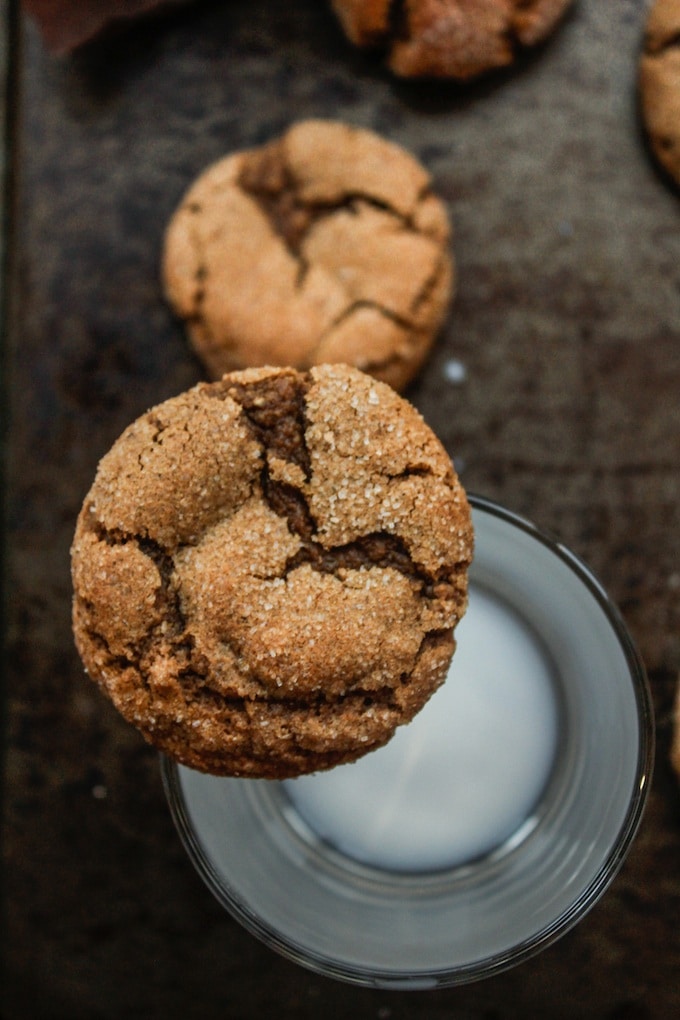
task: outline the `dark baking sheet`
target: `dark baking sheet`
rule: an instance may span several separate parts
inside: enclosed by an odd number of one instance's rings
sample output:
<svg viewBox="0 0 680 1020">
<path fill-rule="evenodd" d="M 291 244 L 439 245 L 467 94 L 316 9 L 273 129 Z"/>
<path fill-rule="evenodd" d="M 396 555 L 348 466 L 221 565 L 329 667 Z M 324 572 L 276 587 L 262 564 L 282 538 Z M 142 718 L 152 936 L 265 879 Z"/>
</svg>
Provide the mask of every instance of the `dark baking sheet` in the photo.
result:
<svg viewBox="0 0 680 1020">
<path fill-rule="evenodd" d="M 468 87 L 398 82 L 345 42 L 326 4 L 315 0 L 234 0 L 228 3 L 197 3 L 150 18 L 64 59 L 48 55 L 35 29 L 5 3 L 10 29 L 10 212 L 4 356 L 6 651 L 3 857 L 5 975 L 0 993 L 4 1020 L 199 1016 L 205 1018 L 525 1018 L 631 1020 L 680 1016 L 680 788 L 667 765 L 672 701 L 680 654 L 680 197 L 654 168 L 644 144 L 636 103 L 636 63 L 647 4 L 639 0 L 581 0 L 554 39 L 511 71 Z M 575 931 L 521 968 L 480 984 L 436 993 L 390 993 L 356 989 L 311 975 L 265 949 L 222 912 L 195 874 L 175 836 L 164 801 L 156 756 L 86 682 L 71 640 L 68 551 L 76 514 L 100 456 L 134 416 L 202 376 L 160 294 L 157 259 L 164 225 L 185 187 L 208 162 L 233 148 L 260 143 L 304 116 L 332 116 L 375 129 L 415 152 L 430 170 L 454 220 L 459 293 L 432 359 L 408 394 L 450 449 L 467 487 L 531 517 L 582 555 L 620 606 L 648 665 L 657 712 L 658 760 L 649 807 L 634 849 L 610 891 Z"/>
</svg>

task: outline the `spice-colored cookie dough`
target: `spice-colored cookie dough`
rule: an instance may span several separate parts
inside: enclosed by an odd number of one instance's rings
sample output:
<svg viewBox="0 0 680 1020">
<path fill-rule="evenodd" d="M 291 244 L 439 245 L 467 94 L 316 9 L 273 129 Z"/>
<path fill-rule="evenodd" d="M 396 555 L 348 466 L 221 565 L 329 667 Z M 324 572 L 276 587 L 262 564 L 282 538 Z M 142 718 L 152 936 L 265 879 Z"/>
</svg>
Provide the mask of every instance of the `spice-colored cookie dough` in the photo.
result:
<svg viewBox="0 0 680 1020">
<path fill-rule="evenodd" d="M 291 369 L 252 369 L 202 384 L 158 406 L 132 424 L 103 458 L 79 516 L 72 551 L 74 634 L 85 668 L 123 714 L 152 743 L 180 762 L 211 773 L 259 777 L 290 777 L 353 760 L 387 742 L 397 726 L 410 720 L 445 678 L 454 646 L 453 629 L 465 611 L 472 536 L 468 503 L 447 454 L 416 410 L 391 388 L 348 366 L 320 366 L 304 374 Z"/>
<path fill-rule="evenodd" d="M 389 67 L 396 75 L 407 77 L 439 77 L 465 80 L 513 64 L 519 52 L 546 40 L 574 0 L 405 0 L 397 4 L 387 0 L 330 0 L 350 41 L 359 46 L 380 49 L 386 52 Z"/>
<path fill-rule="evenodd" d="M 639 80 L 642 113 L 652 150 L 659 163 L 676 182 L 680 185 L 680 0 L 656 0 L 649 12 L 646 25 L 643 52 L 640 59 Z"/>
<path fill-rule="evenodd" d="M 169 223 L 165 240 L 162 271 L 166 297 L 185 323 L 191 342 L 213 379 L 235 369 L 268 365 L 292 366 L 303 370 L 320 363 L 349 363 L 401 390 L 420 368 L 446 315 L 453 290 L 453 260 L 449 250 L 450 228 L 445 208 L 432 192 L 429 174 L 408 152 L 369 131 L 337 122 L 313 120 L 296 123 L 282 137 L 262 147 L 231 154 L 207 169 L 188 191 Z"/>
</svg>

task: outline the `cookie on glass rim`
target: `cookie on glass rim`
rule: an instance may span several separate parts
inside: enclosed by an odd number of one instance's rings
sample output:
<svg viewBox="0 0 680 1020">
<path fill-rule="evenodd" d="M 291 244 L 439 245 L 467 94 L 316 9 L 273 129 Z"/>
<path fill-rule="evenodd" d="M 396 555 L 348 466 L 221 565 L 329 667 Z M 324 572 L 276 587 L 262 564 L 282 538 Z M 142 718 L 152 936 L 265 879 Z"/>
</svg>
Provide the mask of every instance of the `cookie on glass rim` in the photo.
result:
<svg viewBox="0 0 680 1020">
<path fill-rule="evenodd" d="M 74 635 L 86 670 L 122 713 L 151 743 L 184 765 L 215 774 L 271 778 L 292 777 L 351 761 L 387 742 L 397 727 L 411 720 L 445 679 L 455 645 L 453 632 L 467 605 L 467 571 L 474 550 L 469 505 L 447 453 L 416 410 L 391 388 L 349 366 L 318 366 L 305 373 L 279 368 L 246 370 L 196 387 L 157 406 L 128 427 L 101 462 L 79 516 L 72 548 Z"/>
</svg>

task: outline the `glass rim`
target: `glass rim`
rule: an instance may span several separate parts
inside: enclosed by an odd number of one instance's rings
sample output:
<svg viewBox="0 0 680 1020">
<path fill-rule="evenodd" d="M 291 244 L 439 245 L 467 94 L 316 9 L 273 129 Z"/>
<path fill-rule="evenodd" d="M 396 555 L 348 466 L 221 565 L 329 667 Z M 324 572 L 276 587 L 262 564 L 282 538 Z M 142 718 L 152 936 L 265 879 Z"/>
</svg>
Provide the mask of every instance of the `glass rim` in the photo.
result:
<svg viewBox="0 0 680 1020">
<path fill-rule="evenodd" d="M 178 764 L 164 754 L 160 754 L 162 782 L 174 824 L 193 866 L 221 905 L 249 932 L 284 957 L 318 974 L 360 986 L 388 989 L 421 990 L 456 986 L 493 976 L 531 958 L 558 940 L 579 922 L 601 898 L 620 870 L 640 826 L 652 778 L 655 746 L 654 715 L 651 693 L 644 664 L 620 611 L 585 562 L 561 542 L 526 518 L 486 497 L 468 493 L 468 500 L 472 509 L 495 517 L 525 533 L 540 543 L 578 578 L 600 607 L 624 656 L 636 703 L 638 723 L 638 750 L 635 777 L 627 812 L 598 870 L 578 896 L 555 918 L 532 935 L 506 950 L 451 968 L 422 969 L 412 972 L 344 963 L 280 934 L 228 888 L 206 855 L 194 831 L 181 790 Z"/>
</svg>

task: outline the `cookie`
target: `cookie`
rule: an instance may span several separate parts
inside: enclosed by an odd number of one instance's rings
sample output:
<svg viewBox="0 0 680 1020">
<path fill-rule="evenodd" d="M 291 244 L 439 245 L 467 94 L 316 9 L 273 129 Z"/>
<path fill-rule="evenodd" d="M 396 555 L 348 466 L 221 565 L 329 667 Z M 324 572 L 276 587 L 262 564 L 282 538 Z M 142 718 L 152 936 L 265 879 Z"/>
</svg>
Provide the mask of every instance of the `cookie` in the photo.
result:
<svg viewBox="0 0 680 1020">
<path fill-rule="evenodd" d="M 244 367 L 289 366 L 304 370 L 321 363 L 349 363 L 402 390 L 420 368 L 445 317 L 453 291 L 453 260 L 449 250 L 450 228 L 444 204 L 432 193 L 429 174 L 409 153 L 371 132 L 334 121 L 297 122 L 280 138 L 258 148 L 237 152 L 209 167 L 190 188 L 169 222 L 164 243 L 162 274 L 166 298 L 186 326 L 190 340 L 212 379 Z"/>
<path fill-rule="evenodd" d="M 680 780 L 680 677 L 679 675 L 676 691 L 672 723 L 672 732 L 670 758 L 671 765 Z"/>
<path fill-rule="evenodd" d="M 217 774 L 280 778 L 311 772 L 355 759 L 387 742 L 398 725 L 408 722 L 444 680 L 454 647 L 453 629 L 465 610 L 473 540 L 467 499 L 446 452 L 416 410 L 393 389 L 348 366 L 325 365 L 306 372 L 276 368 L 244 370 L 198 386 L 154 408 L 130 425 L 102 460 L 79 516 L 72 548 L 73 622 L 76 644 L 89 675 L 152 744 L 189 767 Z"/>
<path fill-rule="evenodd" d="M 512 64 L 520 52 L 545 40 L 557 25 L 574 0 L 407 0 L 396 5 L 388 0 L 330 0 L 349 40 L 357 46 L 380 49 L 386 53 L 388 66 L 395 74 L 405 77 L 431 77 L 467 80 Z"/>
<path fill-rule="evenodd" d="M 643 49 L 639 64 L 639 85 L 642 115 L 652 151 L 659 163 L 675 182 L 680 184 L 680 0 L 656 0 L 648 14 Z"/>
</svg>

